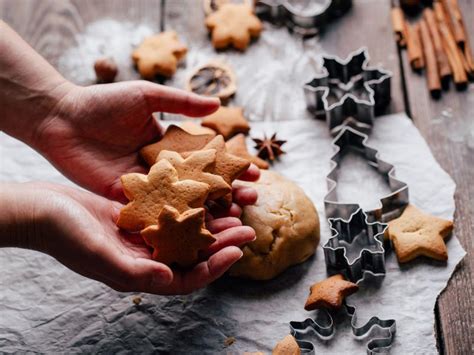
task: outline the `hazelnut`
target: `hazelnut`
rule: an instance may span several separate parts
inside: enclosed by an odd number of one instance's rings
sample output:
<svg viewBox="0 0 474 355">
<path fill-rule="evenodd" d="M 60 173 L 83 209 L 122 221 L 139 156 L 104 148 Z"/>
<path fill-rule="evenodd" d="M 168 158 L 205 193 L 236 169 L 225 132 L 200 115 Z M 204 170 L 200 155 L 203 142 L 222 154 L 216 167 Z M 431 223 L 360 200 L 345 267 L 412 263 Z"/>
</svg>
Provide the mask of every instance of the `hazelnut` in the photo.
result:
<svg viewBox="0 0 474 355">
<path fill-rule="evenodd" d="M 97 82 L 104 83 L 110 83 L 114 81 L 117 74 L 118 70 L 117 66 L 115 62 L 112 58 L 105 58 L 105 57 L 96 60 L 94 64 L 94 69 L 96 74 Z"/>
</svg>

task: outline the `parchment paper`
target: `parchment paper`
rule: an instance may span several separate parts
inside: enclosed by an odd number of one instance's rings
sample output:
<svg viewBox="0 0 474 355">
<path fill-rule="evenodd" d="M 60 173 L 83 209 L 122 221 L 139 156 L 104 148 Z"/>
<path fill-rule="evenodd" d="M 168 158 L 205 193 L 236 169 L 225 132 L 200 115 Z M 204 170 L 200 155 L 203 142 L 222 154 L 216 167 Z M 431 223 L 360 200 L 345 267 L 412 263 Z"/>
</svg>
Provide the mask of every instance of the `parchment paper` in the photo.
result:
<svg viewBox="0 0 474 355">
<path fill-rule="evenodd" d="M 135 307 L 129 294 L 118 293 L 98 283 L 84 278 L 69 271 L 48 256 L 29 251 L 14 249 L 0 249 L 2 272 L 0 279 L 0 348 L 5 352 L 27 350 L 42 352 L 117 352 L 121 351 L 171 353 L 239 353 L 258 350 L 269 352 L 277 341 L 289 333 L 288 321 L 302 320 L 312 314 L 302 310 L 310 285 L 326 277 L 324 258 L 320 245 L 315 256 L 302 265 L 292 268 L 274 280 L 267 282 L 251 282 L 225 277 L 207 288 L 188 296 L 169 297 L 144 295 L 142 304 Z M 446 265 L 422 259 L 400 267 L 391 251 L 387 253 L 387 274 L 381 286 L 363 289 L 349 298 L 349 302 L 357 306 L 358 323 L 362 324 L 372 316 L 397 319 L 397 331 L 392 354 L 435 353 L 434 312 L 435 300 L 465 252 L 454 235 L 448 242 L 449 260 Z M 454 210 L 454 183 L 435 161 L 420 134 L 404 114 L 379 117 L 369 142 L 381 152 L 381 157 L 397 166 L 397 176 L 409 184 L 411 201 L 426 211 L 445 218 L 452 218 Z M 328 239 L 329 231 L 324 215 L 323 198 L 326 192 L 325 177 L 328 171 L 331 152 L 330 137 L 323 122 L 312 120 L 252 123 L 252 136 L 275 131 L 289 142 L 284 146 L 287 153 L 273 168 L 301 185 L 317 207 L 321 218 L 321 245 Z M 3 134 L 0 138 L 2 162 L 0 180 L 7 181 L 45 180 L 63 183 L 69 183 L 40 156 L 21 143 Z M 342 161 L 340 192 L 341 199 L 363 203 L 368 209 L 387 191 L 378 175 L 356 156 L 349 156 Z M 338 326 L 335 338 L 324 344 L 314 339 L 323 353 L 365 353 L 365 342 L 354 340 L 347 323 Z M 226 337 L 235 337 L 237 342 L 226 348 L 224 343 Z"/>
</svg>

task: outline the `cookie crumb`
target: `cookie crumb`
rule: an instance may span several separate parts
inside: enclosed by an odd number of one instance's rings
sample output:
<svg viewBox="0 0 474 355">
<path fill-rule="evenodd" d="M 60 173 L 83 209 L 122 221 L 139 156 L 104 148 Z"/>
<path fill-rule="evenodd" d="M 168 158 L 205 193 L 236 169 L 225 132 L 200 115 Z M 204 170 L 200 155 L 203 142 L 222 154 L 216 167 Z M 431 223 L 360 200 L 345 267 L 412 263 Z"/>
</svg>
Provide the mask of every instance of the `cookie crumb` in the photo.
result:
<svg viewBox="0 0 474 355">
<path fill-rule="evenodd" d="M 96 74 L 97 82 L 102 83 L 110 83 L 114 81 L 116 76 L 118 72 L 118 67 L 113 58 L 104 57 L 96 60 L 94 64 L 94 69 Z"/>
<path fill-rule="evenodd" d="M 228 347 L 232 345 L 236 342 L 236 338 L 231 336 L 232 337 L 227 337 L 224 341 L 225 348 L 226 347 Z"/>
<path fill-rule="evenodd" d="M 134 298 L 133 296 L 132 302 L 137 306 L 141 304 L 142 300 L 143 299 L 139 296 L 135 296 Z"/>
</svg>

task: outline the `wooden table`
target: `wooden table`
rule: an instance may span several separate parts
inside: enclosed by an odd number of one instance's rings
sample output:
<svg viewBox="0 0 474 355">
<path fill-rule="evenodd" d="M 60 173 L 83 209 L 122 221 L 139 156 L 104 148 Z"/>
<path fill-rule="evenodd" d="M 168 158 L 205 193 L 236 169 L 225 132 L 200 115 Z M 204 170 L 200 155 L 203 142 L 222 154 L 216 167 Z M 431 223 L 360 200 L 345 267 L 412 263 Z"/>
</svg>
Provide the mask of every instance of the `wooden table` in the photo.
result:
<svg viewBox="0 0 474 355">
<path fill-rule="evenodd" d="M 320 43 L 326 52 L 346 56 L 348 52 L 361 46 L 368 46 L 373 63 L 383 63 L 384 67 L 393 71 L 391 112 L 406 111 L 426 139 L 439 163 L 453 178 L 457 184 L 456 197 L 455 232 L 468 254 L 461 263 L 445 291 L 440 297 L 436 309 L 436 328 L 440 353 L 463 354 L 471 353 L 474 346 L 473 323 L 474 296 L 472 280 L 474 273 L 472 234 L 474 230 L 474 189 L 472 185 L 474 178 L 474 85 L 464 92 L 449 91 L 438 101 L 432 101 L 426 87 L 425 78 L 411 71 L 405 53 L 399 53 L 393 39 L 389 12 L 390 0 L 354 0 L 354 6 L 348 14 L 330 25 L 325 33 L 321 36 Z M 189 18 L 202 16 L 199 0 L 131 0 L 70 0 L 66 1 L 44 0 L 0 0 L 0 16 L 25 38 L 30 44 L 55 66 L 64 49 L 74 45 L 74 36 L 83 30 L 87 24 L 106 16 L 115 19 L 125 19 L 135 23 L 152 19 L 163 29 L 168 23 L 189 22 Z M 474 39 L 474 0 L 459 0 L 471 39 Z M 194 20 L 202 25 L 202 20 Z"/>
</svg>

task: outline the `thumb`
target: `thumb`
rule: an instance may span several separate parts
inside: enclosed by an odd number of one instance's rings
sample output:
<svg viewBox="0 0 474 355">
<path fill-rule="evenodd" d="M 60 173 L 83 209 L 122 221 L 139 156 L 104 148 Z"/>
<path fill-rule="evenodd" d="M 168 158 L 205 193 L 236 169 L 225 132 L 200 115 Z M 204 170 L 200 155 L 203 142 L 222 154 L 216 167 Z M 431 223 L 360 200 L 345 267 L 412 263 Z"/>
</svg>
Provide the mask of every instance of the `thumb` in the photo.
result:
<svg viewBox="0 0 474 355">
<path fill-rule="evenodd" d="M 151 260 L 142 258 L 138 258 L 133 261 L 132 270 L 136 290 L 144 292 L 157 294 L 163 287 L 170 285 L 173 280 L 173 274 L 170 268 L 164 264 Z"/>
<path fill-rule="evenodd" d="M 182 114 L 187 116 L 196 117 L 201 117 L 210 114 L 218 109 L 220 105 L 220 99 L 213 97 L 208 97 L 195 94 L 190 92 L 145 81 L 135 81 L 130 84 L 136 85 L 144 96 L 148 104 L 150 110 L 150 114 L 157 111 L 162 112 Z"/>
</svg>

